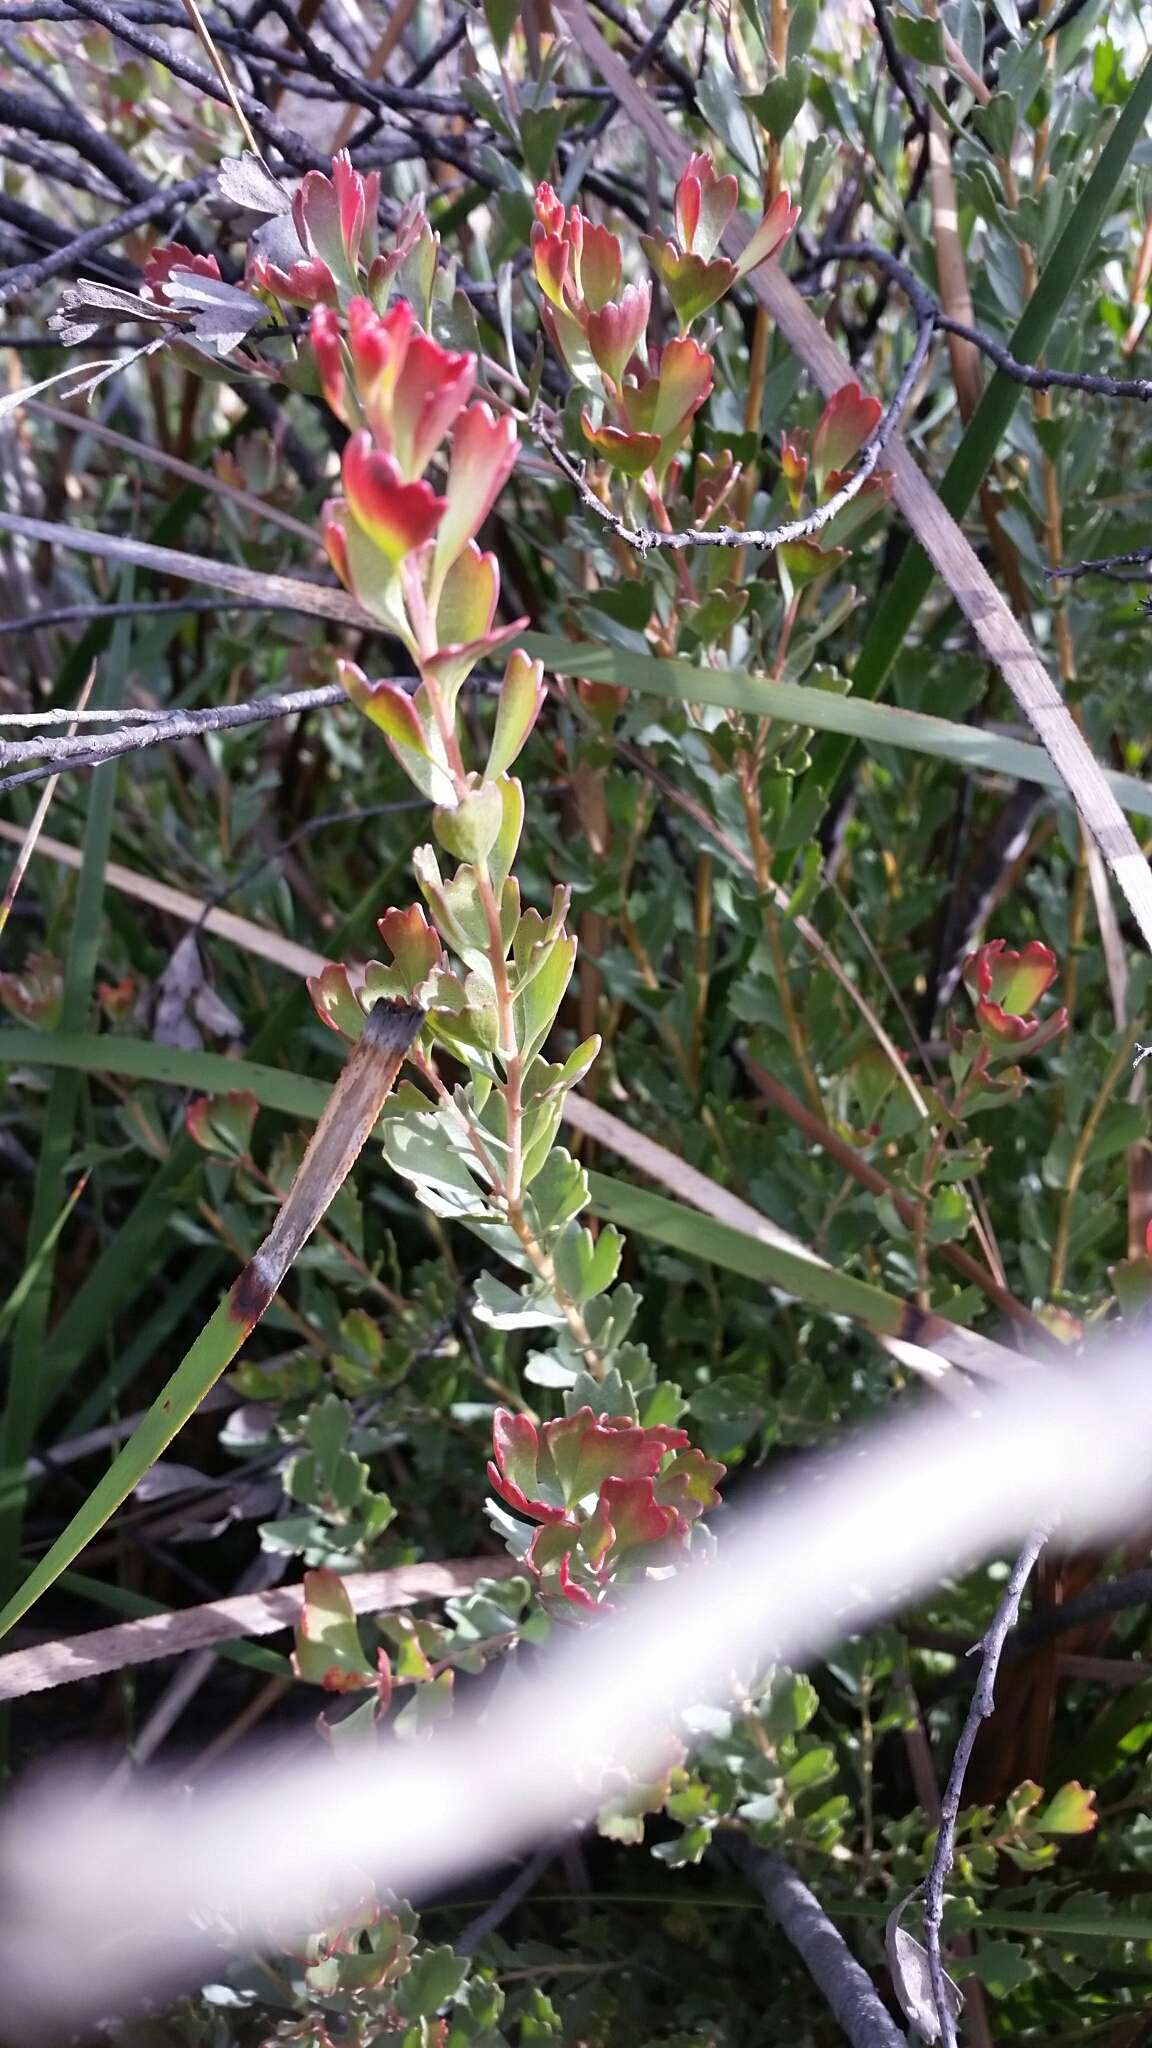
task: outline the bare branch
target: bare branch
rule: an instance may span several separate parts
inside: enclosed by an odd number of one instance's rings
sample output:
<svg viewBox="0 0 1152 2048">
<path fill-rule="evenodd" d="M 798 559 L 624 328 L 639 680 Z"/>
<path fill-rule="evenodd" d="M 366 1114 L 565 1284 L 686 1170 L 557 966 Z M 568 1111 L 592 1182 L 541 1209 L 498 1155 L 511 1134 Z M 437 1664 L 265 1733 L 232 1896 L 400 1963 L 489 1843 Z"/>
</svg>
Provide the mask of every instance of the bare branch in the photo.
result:
<svg viewBox="0 0 1152 2048">
<path fill-rule="evenodd" d="M 73 237 L 44 258 L 23 263 L 0 274 L 0 304 L 17 294 L 32 290 L 50 278 L 72 268 L 77 263 L 109 243 L 145 224 L 164 217 L 201 196 L 214 183 L 215 173 L 207 173 L 154 193 L 116 216 Z"/>
<path fill-rule="evenodd" d="M 633 527 L 604 504 L 586 484 L 583 467 L 571 459 L 539 416 L 533 423 L 541 440 L 584 504 L 623 542 L 642 556 L 655 549 L 682 550 L 696 546 L 754 549 L 771 552 L 786 544 L 811 538 L 828 526 L 857 496 L 877 468 L 886 443 L 896 431 L 931 344 L 934 322 L 924 320 L 893 400 L 864 445 L 856 472 L 827 502 L 810 513 L 768 529 L 689 527 L 671 533 L 647 526 Z"/>
<path fill-rule="evenodd" d="M 34 758 L 74 767 L 96 765 L 128 753 L 218 730 L 228 730 L 347 702 L 347 695 L 339 682 L 310 689 L 257 698 L 249 703 L 156 713 L 150 723 L 130 726 L 128 730 L 69 739 L 43 735 L 23 740 L 0 740 L 0 768 Z M 402 684 L 411 681 L 414 688 L 416 679 L 399 679 Z"/>
<path fill-rule="evenodd" d="M 1048 568 L 1044 571 L 1046 580 L 1073 580 L 1089 574 L 1099 574 L 1118 581 L 1132 580 L 1116 576 L 1114 572 L 1130 567 L 1137 567 L 1152 563 L 1152 546 L 1116 554 Z M 1136 578 L 1137 582 L 1148 579 Z"/>
<path fill-rule="evenodd" d="M 755 1848 L 746 1838 L 733 1832 L 725 1841 L 726 1853 L 756 1888 L 785 1936 L 796 1950 L 853 2048 L 906 2048 L 905 2037 L 881 2001 L 870 1978 L 822 1908 L 817 1898 L 783 1857 Z"/>
<path fill-rule="evenodd" d="M 953 2011 L 945 1980 L 940 1942 L 945 1886 L 954 1861 L 956 1829 L 966 1774 L 980 1726 L 995 1710 L 995 1681 L 1007 1638 L 1016 1623 L 1024 1587 L 1050 1532 L 1047 1526 L 1033 1530 L 1016 1560 L 992 1622 L 983 1639 L 980 1670 L 970 1706 L 955 1752 L 942 1802 L 940 1827 L 926 1884 L 924 1928 L 934 2003 L 944 2048 L 955 2048 L 956 2040 Z"/>
</svg>

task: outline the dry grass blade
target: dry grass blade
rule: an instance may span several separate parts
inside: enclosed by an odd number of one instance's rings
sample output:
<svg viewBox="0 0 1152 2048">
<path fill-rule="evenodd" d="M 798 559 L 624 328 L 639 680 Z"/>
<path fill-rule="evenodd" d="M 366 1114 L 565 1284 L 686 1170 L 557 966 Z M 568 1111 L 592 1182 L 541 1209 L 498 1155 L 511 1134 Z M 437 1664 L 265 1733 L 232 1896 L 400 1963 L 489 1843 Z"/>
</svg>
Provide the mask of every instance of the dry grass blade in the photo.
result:
<svg viewBox="0 0 1152 2048">
<path fill-rule="evenodd" d="M 239 102 L 231 77 L 216 47 L 196 0 L 184 0 L 184 5 L 199 40 L 217 76 L 249 151 L 263 161 L 258 141 Z"/>
<path fill-rule="evenodd" d="M 423 1022 L 423 1010 L 390 997 L 376 1000 L 306 1149 L 287 1196 L 268 1235 L 232 1289 L 231 1311 L 237 1321 L 260 1319 L 298 1255 L 333 1202 L 376 1125 L 383 1104 L 394 1088 L 405 1056 Z"/>
<path fill-rule="evenodd" d="M 837 1270 L 810 1247 L 674 1153 L 586 1099 L 570 1094 L 565 1101 L 564 1118 L 573 1128 L 618 1154 L 647 1178 L 668 1189 L 674 1196 L 755 1242 L 829 1274 Z M 895 1359 L 951 1397 L 964 1398 L 962 1387 L 941 1364 L 1001 1383 L 1017 1377 L 1026 1364 L 1016 1352 L 941 1316 L 878 1294 L 877 1306 L 886 1318 L 882 1321 L 861 1317 Z M 845 1299 L 844 1313 L 859 1315 L 858 1305 Z"/>
<path fill-rule="evenodd" d="M 305 1587 L 300 1584 L 236 1596 L 89 1631 L 72 1638 L 48 1642 L 0 1657 L 0 1700 L 10 1700 L 162 1658 L 215 1647 L 223 1643 L 271 1635 L 295 1625 L 303 1605 Z M 424 1563 L 345 1575 L 343 1584 L 356 1614 L 375 1614 L 449 1596 L 473 1588 L 480 1580 L 513 1576 L 517 1562 L 505 1556 L 484 1556 L 471 1559 Z"/>
<path fill-rule="evenodd" d="M 1038 655 L 956 523 L 897 436 L 887 446 L 886 461 L 894 479 L 894 500 L 967 620 L 985 654 L 995 664 L 1053 762 L 1128 903 L 1148 947 L 1152 952 L 1152 873 L 1099 767 Z M 799 293 L 773 261 L 753 270 L 747 281 L 823 394 L 829 397 L 850 380 L 851 367 Z M 660 159 L 678 174 L 692 151 L 598 33 L 582 0 L 562 0 L 562 14 L 585 57 L 595 66 Z M 729 255 L 737 256 L 748 236 L 744 225 L 724 237 Z"/>
<path fill-rule="evenodd" d="M 249 953 L 300 977 L 313 976 L 329 964 L 326 957 L 238 914 L 207 906 L 202 900 L 167 883 L 160 882 L 116 862 L 108 862 L 105 871 L 106 884 L 143 903 L 238 946 Z M 79 871 L 84 858 L 77 848 L 48 835 L 40 835 L 32 851 Z M 20 845 L 25 838 L 24 829 L 0 819 L 0 838 Z"/>
<path fill-rule="evenodd" d="M 341 589 L 300 579 L 253 571 L 244 567 L 128 538 L 0 512 L 0 531 L 102 557 L 264 601 L 365 631 L 381 633 L 381 624 Z"/>
</svg>

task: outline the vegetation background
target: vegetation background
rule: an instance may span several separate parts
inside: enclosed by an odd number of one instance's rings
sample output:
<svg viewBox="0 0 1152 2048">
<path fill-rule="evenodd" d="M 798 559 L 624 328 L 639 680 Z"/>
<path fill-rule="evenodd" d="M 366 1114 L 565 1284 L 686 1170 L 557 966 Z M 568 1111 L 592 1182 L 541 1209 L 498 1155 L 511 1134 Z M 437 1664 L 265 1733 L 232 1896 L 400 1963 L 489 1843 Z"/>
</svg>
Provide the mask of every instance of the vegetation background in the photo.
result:
<svg viewBox="0 0 1152 2048">
<path fill-rule="evenodd" d="M 724 1501 L 861 1423 L 919 1401 L 969 1401 L 1028 1349 L 1066 1350 L 1152 1297 L 1152 1172 L 1142 1046 L 1149 1022 L 1148 325 L 1152 279 L 1152 45 L 1136 0 L 695 0 L 366 5 L 366 0 L 9 0 L 1 17 L 0 779 L 3 851 L 0 1184 L 0 1694 L 10 1771 L 97 1738 L 116 1783 L 157 1758 L 190 1784 L 273 1730 L 309 1746 L 429 1741 L 454 1705 L 649 1570 L 723 1558 Z M 176 2007 L 101 2018 L 120 2043 L 709 2044 L 1024 2039 L 1135 2048 L 1152 2035 L 1148 1534 L 1105 1557 L 1042 1542 L 955 1580 L 808 1670 L 747 1672 L 691 1757 L 671 1729 L 651 1783 L 605 1778 L 597 1827 L 421 1907 L 375 1893 L 292 1952 L 245 1953 Z M 59 1684 L 59 1643 L 94 1630 L 85 1678 Z M 298 1587 L 295 1650 L 267 1601 Z M 247 1596 L 230 1639 L 198 1610 Z M 996 1713 L 972 1708 L 981 1640 Z"/>
</svg>

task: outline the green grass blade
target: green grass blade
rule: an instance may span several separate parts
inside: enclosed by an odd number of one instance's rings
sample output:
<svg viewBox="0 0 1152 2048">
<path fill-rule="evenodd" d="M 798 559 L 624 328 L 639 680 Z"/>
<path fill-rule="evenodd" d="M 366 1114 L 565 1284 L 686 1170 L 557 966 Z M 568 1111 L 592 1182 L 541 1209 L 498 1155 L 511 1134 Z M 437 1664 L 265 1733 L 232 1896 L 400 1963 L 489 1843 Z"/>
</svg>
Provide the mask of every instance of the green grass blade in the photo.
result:
<svg viewBox="0 0 1152 2048">
<path fill-rule="evenodd" d="M 602 1173 L 589 1174 L 593 1210 L 601 1218 L 764 1284 L 780 1287 L 816 1308 L 852 1318 L 880 1335 L 906 1335 L 907 1305 L 896 1295 L 710 1218 L 699 1211 Z M 220 1055 L 157 1046 L 150 1042 L 81 1034 L 70 1040 L 14 1030 L 0 1030 L 0 1057 L 58 1061 L 136 1079 L 166 1080 L 174 1085 L 218 1092 L 230 1087 L 250 1090 L 263 1107 L 311 1121 L 318 1117 L 330 1092 L 323 1084 L 250 1062 L 237 1062 Z"/>
<path fill-rule="evenodd" d="M 95 1537 L 177 1435 L 238 1352 L 250 1328 L 250 1320 L 237 1312 L 230 1294 L 225 1296 L 130 1438 L 69 1523 L 0 1612 L 0 1637 L 6 1634 Z"/>
<path fill-rule="evenodd" d="M 1060 315 L 1082 277 L 1115 194 L 1128 169 L 1152 109 L 1152 58 L 1148 59 L 1134 84 L 1114 129 L 1043 268 L 1035 290 L 1007 345 L 1017 360 L 1032 364 L 1042 355 Z M 876 610 L 852 672 L 855 697 L 875 699 L 883 690 L 908 631 L 932 582 L 933 568 L 920 547 L 912 543 Z M 970 420 L 937 492 L 955 519 L 963 518 L 989 469 L 1012 414 L 1025 395 L 1025 387 L 996 370 Z M 853 750 L 849 740 L 828 738 L 813 753 L 813 771 L 822 786 L 830 790 Z"/>
<path fill-rule="evenodd" d="M 271 1303 L 296 1258 L 339 1191 L 375 1125 L 425 1013 L 409 1004 L 377 1005 L 333 1088 L 322 1092 L 319 1120 L 275 1221 L 133 1433 L 66 1527 L 0 1612 L 0 1637 L 20 1618 L 103 1527 L 165 1450 L 228 1366 Z"/>
<path fill-rule="evenodd" d="M 182 1134 L 143 1190 L 133 1209 L 100 1255 L 51 1332 L 44 1362 L 46 1404 L 57 1399 L 92 1349 L 145 1288 L 161 1284 L 156 1258 L 184 1183 L 202 1165 L 202 1155 L 192 1141 Z M 252 1059 L 266 1060 L 279 1054 L 312 1013 L 306 989 L 297 982 L 271 1008 L 251 1040 Z M 386 899 L 389 878 L 405 857 L 401 852 L 379 870 L 328 943 L 333 958 L 341 957 L 345 946 L 362 934 Z M 180 1085 L 224 1092 L 247 1084 L 219 1077 L 211 1081 L 184 1080 Z M 288 1114 L 314 1114 L 292 1108 Z M 35 1057 L 27 1047 L 21 1057 Z"/>
<path fill-rule="evenodd" d="M 26 1493 L 24 1467 L 43 1405 L 43 1363 L 55 1265 L 51 1250 L 37 1265 L 35 1277 L 22 1302 L 12 1334 L 0 1445 L 0 1598 L 14 1582 Z M 95 979 L 103 911 L 104 879 L 114 816 L 116 766 L 111 763 L 94 771 L 89 785 L 83 866 L 79 877 L 65 972 L 60 1021 L 61 1033 L 72 1033 L 86 1025 Z M 62 1068 L 56 1072 L 46 1101 L 27 1237 L 28 1246 L 42 1247 L 59 1212 L 64 1171 L 73 1143 L 82 1085 L 80 1073 Z M 126 623 L 113 637 L 113 651 L 91 697 L 94 708 L 115 702 L 126 671 L 130 636 Z"/>
<path fill-rule="evenodd" d="M 315 1120 L 331 1091 L 325 1084 L 277 1068 L 206 1052 L 184 1050 L 141 1040 L 85 1032 L 44 1034 L 15 1027 L 0 1029 L 0 1063 L 38 1064 L 76 1072 L 114 1075 L 208 1093 L 250 1090 L 262 1106 L 289 1116 Z M 202 1156 L 189 1139 L 193 1159 Z"/>
<path fill-rule="evenodd" d="M 0 1337 L 4 1336 L 22 1309 L 33 1289 L 37 1286 L 64 1227 L 74 1208 L 84 1185 L 84 1179 L 78 1181 L 35 1253 L 30 1257 L 18 1282 L 0 1309 Z"/>
<path fill-rule="evenodd" d="M 206 1246 L 189 1262 L 181 1262 L 170 1281 L 165 1281 L 155 1312 L 146 1318 L 131 1340 L 118 1352 L 102 1377 L 77 1406 L 71 1405 L 61 1431 L 62 1441 L 80 1435 L 100 1424 L 131 1385 L 137 1374 L 157 1357 L 174 1330 L 195 1307 L 205 1291 L 216 1282 L 224 1254 L 214 1246 Z"/>
<path fill-rule="evenodd" d="M 994 773 L 1043 786 L 1065 803 L 1070 802 L 1067 785 L 1043 747 L 972 726 L 851 695 L 844 696 L 804 685 L 776 681 L 744 671 L 702 668 L 683 658 L 659 658 L 633 653 L 609 644 L 575 644 L 554 636 L 526 632 L 520 639 L 525 650 L 556 672 L 614 684 L 679 702 L 717 705 L 845 736 L 863 744 L 915 751 L 979 772 Z M 1152 787 L 1134 776 L 1103 771 L 1121 807 L 1142 816 L 1152 816 Z"/>
<path fill-rule="evenodd" d="M 588 1175 L 593 1210 L 599 1217 L 629 1231 L 762 1284 L 781 1288 L 816 1308 L 853 1319 L 882 1334 L 899 1334 L 905 1304 L 884 1290 L 777 1245 L 751 1236 L 672 1199 L 592 1170 Z"/>
</svg>

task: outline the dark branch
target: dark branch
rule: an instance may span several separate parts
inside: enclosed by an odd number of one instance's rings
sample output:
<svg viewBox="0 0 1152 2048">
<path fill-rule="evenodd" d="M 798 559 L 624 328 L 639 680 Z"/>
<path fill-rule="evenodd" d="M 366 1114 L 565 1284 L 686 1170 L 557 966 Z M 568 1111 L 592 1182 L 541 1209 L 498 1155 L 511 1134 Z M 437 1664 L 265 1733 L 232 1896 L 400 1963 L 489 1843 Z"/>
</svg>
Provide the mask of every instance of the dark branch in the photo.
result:
<svg viewBox="0 0 1152 2048">
<path fill-rule="evenodd" d="M 1049 568 L 1044 571 L 1047 580 L 1072 580 L 1090 574 L 1097 574 L 1121 581 L 1131 580 L 1117 576 L 1113 573 L 1128 567 L 1136 567 L 1152 563 L 1152 546 L 1107 556 Z"/>
<path fill-rule="evenodd" d="M 902 54 L 896 43 L 884 0 L 871 0 L 871 7 L 889 73 L 909 108 L 917 132 L 923 132 L 927 125 L 926 109 L 917 92 Z"/>
<path fill-rule="evenodd" d="M 0 87 L 0 122 L 19 131 L 27 131 L 42 140 L 69 147 L 104 174 L 125 197 L 132 200 L 141 200 L 153 195 L 154 187 L 123 150 L 108 137 L 90 125 L 78 111 Z"/>
<path fill-rule="evenodd" d="M 44 258 L 24 263 L 0 274 L 0 303 L 17 294 L 31 290 L 51 277 L 67 270 L 109 242 L 151 221 L 160 219 L 201 196 L 215 181 L 215 173 L 205 173 L 155 193 L 113 218 L 76 236 Z"/>
<path fill-rule="evenodd" d="M 905 2037 L 880 1999 L 871 1980 L 813 1894 L 785 1858 L 754 1848 L 744 1837 L 734 1834 L 725 1840 L 726 1852 L 760 1893 L 785 1937 L 792 1944 L 853 2048 L 906 2048 Z"/>
<path fill-rule="evenodd" d="M 1120 379 L 1094 373 L 1062 371 L 1019 362 L 997 339 L 946 314 L 930 290 L 898 259 L 880 245 L 864 240 L 823 246 L 801 269 L 799 277 L 810 288 L 827 262 L 861 262 L 875 266 L 898 286 L 919 318 L 932 321 L 936 329 L 968 341 L 1013 380 L 1033 389 L 1062 388 L 1115 399 L 1152 400 L 1152 379 Z"/>
<path fill-rule="evenodd" d="M 1087 1622 L 1152 1602 L 1152 1569 L 1144 1568 L 1103 1582 L 1055 1607 L 1043 1609 L 1012 1631 L 1008 1641 L 1008 1653 L 1012 1655 L 1042 1641 L 1047 1641 Z"/>
</svg>

